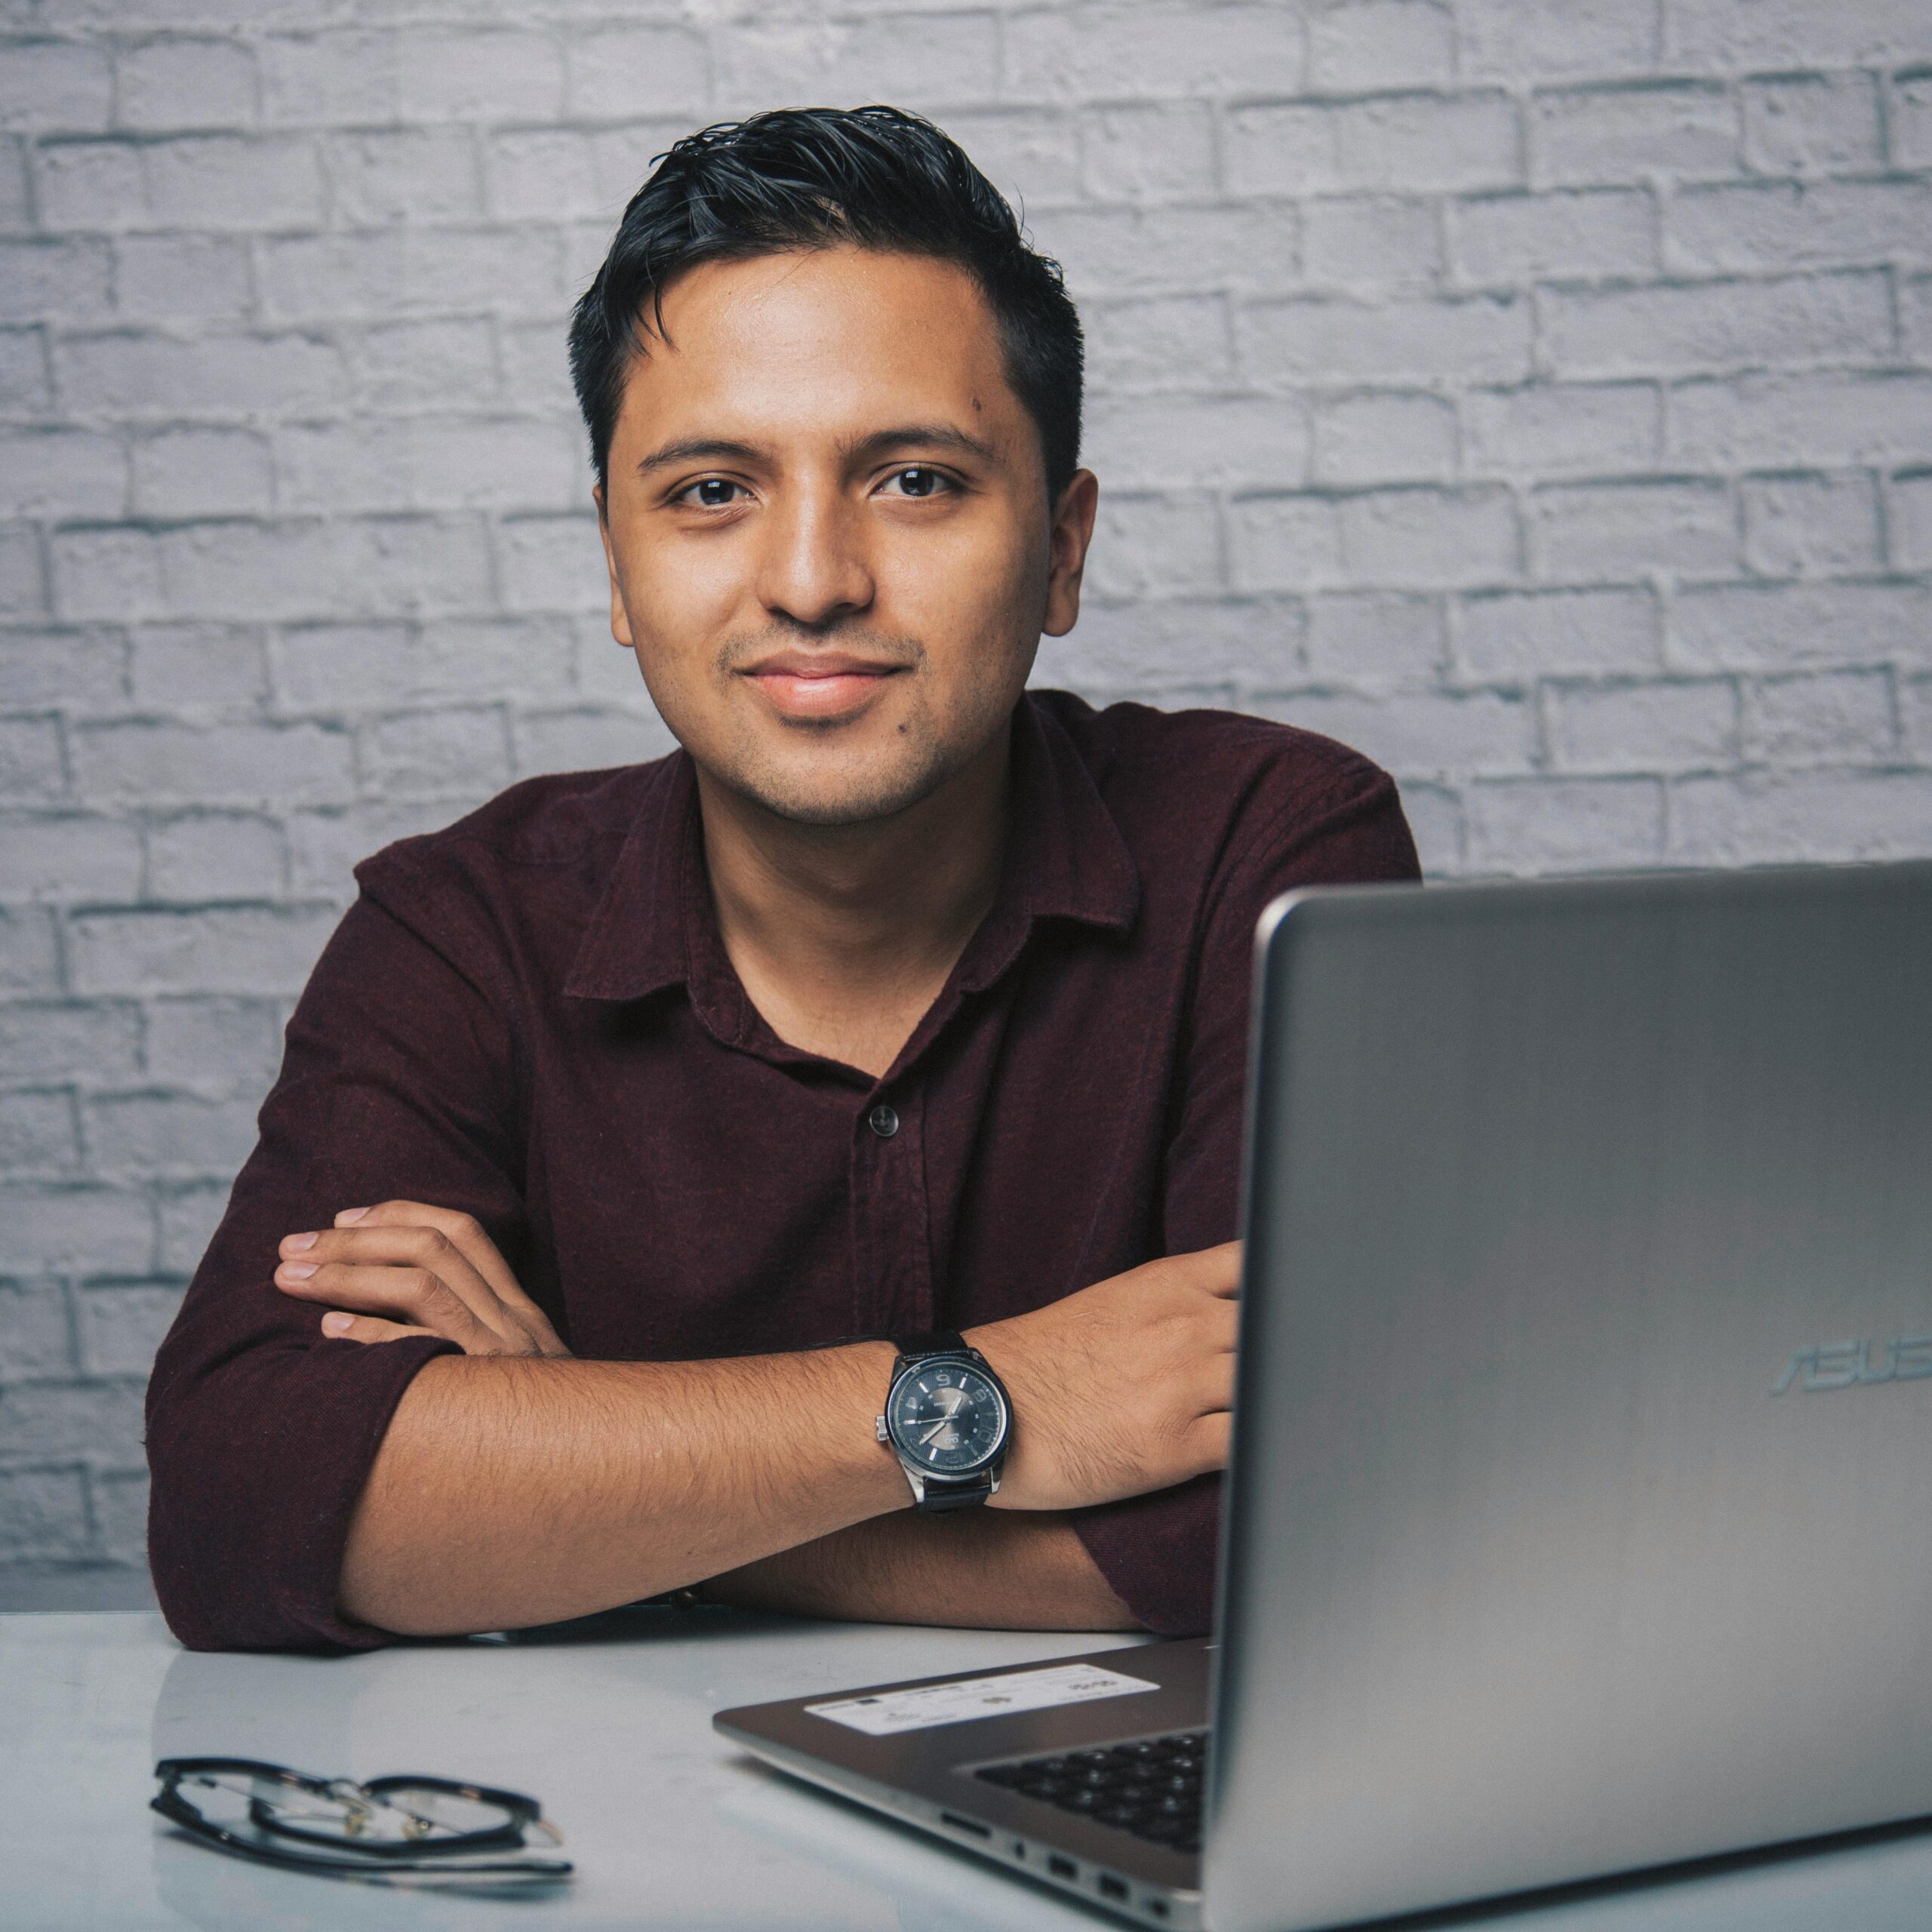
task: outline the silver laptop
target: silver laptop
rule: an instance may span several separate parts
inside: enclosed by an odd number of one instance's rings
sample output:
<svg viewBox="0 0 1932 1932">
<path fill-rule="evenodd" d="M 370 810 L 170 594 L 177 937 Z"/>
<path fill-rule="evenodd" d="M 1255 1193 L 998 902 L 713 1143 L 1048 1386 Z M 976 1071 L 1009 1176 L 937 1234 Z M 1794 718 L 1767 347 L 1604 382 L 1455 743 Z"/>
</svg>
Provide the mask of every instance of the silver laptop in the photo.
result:
<svg viewBox="0 0 1932 1932">
<path fill-rule="evenodd" d="M 1927 1815 L 1932 1801 L 1932 863 L 1912 864 L 1544 884 L 1333 889 L 1289 895 L 1261 921 L 1243 1216 L 1246 1251 L 1237 1420 L 1223 1537 L 1217 1638 L 726 1711 L 718 1728 L 769 1762 L 1148 1925 L 1297 1932 Z"/>
</svg>

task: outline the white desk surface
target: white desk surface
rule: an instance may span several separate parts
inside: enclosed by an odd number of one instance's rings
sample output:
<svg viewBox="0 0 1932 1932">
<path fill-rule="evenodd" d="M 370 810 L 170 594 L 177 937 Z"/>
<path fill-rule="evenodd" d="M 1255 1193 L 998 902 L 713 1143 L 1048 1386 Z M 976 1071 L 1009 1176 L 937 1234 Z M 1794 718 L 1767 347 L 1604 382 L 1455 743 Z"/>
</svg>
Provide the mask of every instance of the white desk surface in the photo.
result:
<svg viewBox="0 0 1932 1932">
<path fill-rule="evenodd" d="M 753 1764 L 712 1731 L 712 1712 L 743 1703 L 1101 1648 L 1124 1639 L 797 1623 L 709 1611 L 643 1614 L 623 1635 L 589 1640 L 409 1647 L 346 1660 L 183 1653 L 154 1616 L 92 1614 L 0 1615 L 0 1924 L 9 1932 L 111 1932 L 187 1925 L 232 1932 L 390 1932 L 390 1928 L 679 1928 L 679 1932 L 1007 1932 L 1008 1928 L 1098 1927 L 1118 1922 Z M 493 1900 L 355 1884 L 254 1866 L 186 1842 L 147 1808 L 155 1758 L 193 1753 L 256 1756 L 325 1774 L 441 1773 L 531 1792 L 563 1829 L 578 1873 L 568 1887 L 539 1899 Z M 1932 1834 L 1582 1898 L 1487 1922 L 1521 1932 L 1915 1932 L 1932 1923 Z"/>
</svg>

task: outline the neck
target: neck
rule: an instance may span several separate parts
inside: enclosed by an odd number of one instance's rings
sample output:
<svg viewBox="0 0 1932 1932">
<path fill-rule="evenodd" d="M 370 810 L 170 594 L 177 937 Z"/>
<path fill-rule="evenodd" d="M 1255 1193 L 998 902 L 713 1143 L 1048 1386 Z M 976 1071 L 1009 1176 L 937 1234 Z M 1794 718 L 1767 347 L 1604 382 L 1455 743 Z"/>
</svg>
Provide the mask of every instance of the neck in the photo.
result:
<svg viewBox="0 0 1932 1932">
<path fill-rule="evenodd" d="M 997 891 L 1004 849 L 1011 733 L 1001 731 L 980 756 L 949 777 L 928 797 L 889 819 L 854 826 L 817 826 L 784 819 L 711 780 L 700 767 L 697 776 L 709 879 L 726 951 L 752 999 L 782 1038 L 881 1074 L 940 989 Z"/>
</svg>

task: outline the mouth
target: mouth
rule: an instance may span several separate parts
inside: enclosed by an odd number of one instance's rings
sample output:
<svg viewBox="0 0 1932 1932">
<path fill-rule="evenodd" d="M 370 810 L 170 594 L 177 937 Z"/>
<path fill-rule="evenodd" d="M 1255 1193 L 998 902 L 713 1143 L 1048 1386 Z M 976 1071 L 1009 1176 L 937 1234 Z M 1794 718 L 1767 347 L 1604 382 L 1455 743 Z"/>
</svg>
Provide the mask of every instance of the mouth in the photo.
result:
<svg viewBox="0 0 1932 1932">
<path fill-rule="evenodd" d="M 837 654 L 785 653 L 751 666 L 744 675 L 782 716 L 823 722 L 854 715 L 875 699 L 888 681 L 909 667 Z"/>
</svg>

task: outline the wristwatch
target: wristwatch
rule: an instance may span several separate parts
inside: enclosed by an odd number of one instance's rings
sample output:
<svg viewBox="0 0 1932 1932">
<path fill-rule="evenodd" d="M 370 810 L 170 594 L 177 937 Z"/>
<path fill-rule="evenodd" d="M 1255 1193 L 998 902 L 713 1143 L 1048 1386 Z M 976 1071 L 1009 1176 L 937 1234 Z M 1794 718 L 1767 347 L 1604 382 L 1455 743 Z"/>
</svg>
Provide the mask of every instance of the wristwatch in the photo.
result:
<svg viewBox="0 0 1932 1932">
<path fill-rule="evenodd" d="M 1005 1388 L 986 1360 L 955 1331 L 938 1331 L 901 1340 L 883 1413 L 875 1420 L 876 1436 L 896 1453 L 919 1509 L 937 1512 L 983 1503 L 997 1491 L 1012 1429 L 1011 1405 Z"/>
</svg>

